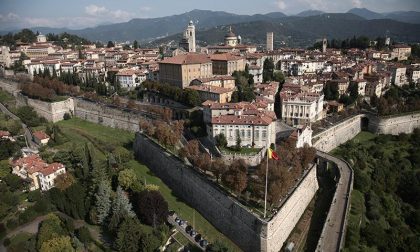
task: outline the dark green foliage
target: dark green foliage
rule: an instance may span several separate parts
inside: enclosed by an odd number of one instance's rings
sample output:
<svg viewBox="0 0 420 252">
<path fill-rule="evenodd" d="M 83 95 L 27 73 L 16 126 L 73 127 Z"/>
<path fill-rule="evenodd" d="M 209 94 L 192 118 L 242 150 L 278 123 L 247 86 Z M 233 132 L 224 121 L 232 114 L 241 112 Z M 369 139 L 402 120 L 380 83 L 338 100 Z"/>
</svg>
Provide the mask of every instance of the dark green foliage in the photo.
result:
<svg viewBox="0 0 420 252">
<path fill-rule="evenodd" d="M 420 143 L 417 138 L 420 134 L 418 129 L 411 135 L 402 134 L 398 136 L 386 135 L 380 135 L 362 144 L 356 144 L 352 141 L 342 145 L 336 153 L 353 163 L 355 174 L 354 187 L 358 193 L 363 192 L 365 197 L 359 195 L 354 203 L 356 198 L 352 196 L 352 207 L 346 245 L 349 249 L 363 251 L 368 247 L 375 247 L 380 251 L 415 251 L 418 245 L 419 228 L 420 188 L 420 175 L 412 155 L 419 153 Z M 362 204 L 366 211 L 358 204 Z"/>
<path fill-rule="evenodd" d="M 84 226 L 76 230 L 76 235 L 79 240 L 83 243 L 85 244 L 89 243 L 92 239 L 89 229 L 86 227 Z"/>
<path fill-rule="evenodd" d="M 4 140 L 0 139 L 0 160 L 5 160 L 13 156 L 20 151 L 20 147 L 16 142 L 12 142 L 8 140 Z"/>
<path fill-rule="evenodd" d="M 142 226 L 136 217 L 132 218 L 126 218 L 121 224 L 119 228 L 117 233 L 117 237 L 115 243 L 115 247 L 118 251 L 131 252 L 135 252 L 140 251 L 141 242 L 143 234 Z"/>
<path fill-rule="evenodd" d="M 53 204 L 61 211 L 77 219 L 84 219 L 87 213 L 87 209 L 85 199 L 86 201 L 86 188 L 79 183 L 75 183 L 62 192 L 56 188 L 52 188 L 49 192 L 49 194 Z"/>
<path fill-rule="evenodd" d="M 113 42 L 112 41 L 108 41 L 107 46 L 107 48 L 111 48 L 115 46 Z"/>
<path fill-rule="evenodd" d="M 144 81 L 142 84 L 142 88 L 147 90 L 148 91 L 156 92 L 162 95 L 181 103 L 191 106 L 196 106 L 200 105 L 200 100 L 198 92 L 196 90 L 184 89 L 179 88 L 165 83 L 161 83 L 149 81 Z"/>
<path fill-rule="evenodd" d="M 216 143 L 218 147 L 226 147 L 227 145 L 227 140 L 224 134 L 222 133 L 221 133 L 215 137 Z"/>
<path fill-rule="evenodd" d="M 23 184 L 22 181 L 23 181 L 19 176 L 9 173 L 5 178 L 4 176 L 4 180 L 9 187 L 10 187 L 12 191 L 15 191 L 20 189 L 23 188 Z"/>
<path fill-rule="evenodd" d="M 254 86 L 253 75 L 252 75 L 245 71 L 235 71 L 232 75 L 235 79 L 235 84 L 238 90 L 233 93 L 232 96 L 232 102 L 248 101 L 249 102 L 253 101 L 255 99 Z"/>
<path fill-rule="evenodd" d="M 331 82 L 327 82 L 323 90 L 325 97 L 326 100 L 338 100 L 339 97 L 338 86 L 336 83 Z"/>
<path fill-rule="evenodd" d="M 272 59 L 270 58 L 266 58 L 263 65 L 263 81 L 264 83 L 272 81 L 274 78 L 274 63 Z"/>
<path fill-rule="evenodd" d="M 34 202 L 38 201 L 41 197 L 41 193 L 39 189 L 37 190 L 31 191 L 28 193 L 28 197 L 27 197 L 29 202 Z"/>
<path fill-rule="evenodd" d="M 47 121 L 43 118 L 39 117 L 33 109 L 32 107 L 27 106 L 23 106 L 19 108 L 18 108 L 16 112 L 16 114 L 27 126 L 32 127 L 36 127 L 41 125 Z"/>
<path fill-rule="evenodd" d="M 135 210 L 137 214 L 142 221 L 148 225 L 152 225 L 154 227 L 158 226 L 165 223 L 168 215 L 168 204 L 159 191 L 151 191 L 145 190 L 136 194 L 135 199 Z"/>
</svg>

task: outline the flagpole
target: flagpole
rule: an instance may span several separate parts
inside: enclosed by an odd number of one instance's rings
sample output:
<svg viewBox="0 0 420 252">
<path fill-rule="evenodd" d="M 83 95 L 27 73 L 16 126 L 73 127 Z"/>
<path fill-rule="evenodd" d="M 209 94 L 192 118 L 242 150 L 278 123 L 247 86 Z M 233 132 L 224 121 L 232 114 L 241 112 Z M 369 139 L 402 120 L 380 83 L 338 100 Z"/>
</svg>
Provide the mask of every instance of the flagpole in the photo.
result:
<svg viewBox="0 0 420 252">
<path fill-rule="evenodd" d="M 267 155 L 266 170 L 265 187 L 265 191 L 264 208 L 264 218 L 266 218 L 266 214 L 267 202 L 267 195 L 268 179 L 268 164 L 269 154 L 269 150 L 267 147 Z"/>
</svg>

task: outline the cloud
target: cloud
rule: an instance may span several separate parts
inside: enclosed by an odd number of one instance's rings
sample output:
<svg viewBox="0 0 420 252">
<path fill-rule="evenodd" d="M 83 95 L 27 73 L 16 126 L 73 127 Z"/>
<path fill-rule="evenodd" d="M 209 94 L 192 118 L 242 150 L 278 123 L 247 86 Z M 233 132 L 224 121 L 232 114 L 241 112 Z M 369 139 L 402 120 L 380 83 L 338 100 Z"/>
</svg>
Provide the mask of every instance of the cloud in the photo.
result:
<svg viewBox="0 0 420 252">
<path fill-rule="evenodd" d="M 361 8 L 362 6 L 362 1 L 360 0 L 352 0 L 352 5 L 357 8 Z"/>
<path fill-rule="evenodd" d="M 97 17 L 100 18 L 110 18 L 115 20 L 116 21 L 125 21 L 133 17 L 134 15 L 133 13 L 122 10 L 110 10 L 103 6 L 98 6 L 93 4 L 85 7 L 85 13 L 91 16 Z"/>
<path fill-rule="evenodd" d="M 11 22 L 19 20 L 20 17 L 16 14 L 11 12 L 10 13 L 4 14 L 5 15 L 1 14 L 0 15 L 0 22 Z"/>
<path fill-rule="evenodd" d="M 153 10 L 152 9 L 152 8 L 148 6 L 147 6 L 140 7 L 140 10 L 146 12 Z"/>
<path fill-rule="evenodd" d="M 278 0 L 276 1 L 276 5 L 280 10 L 284 10 L 286 7 L 285 1 L 283 0 Z"/>
</svg>

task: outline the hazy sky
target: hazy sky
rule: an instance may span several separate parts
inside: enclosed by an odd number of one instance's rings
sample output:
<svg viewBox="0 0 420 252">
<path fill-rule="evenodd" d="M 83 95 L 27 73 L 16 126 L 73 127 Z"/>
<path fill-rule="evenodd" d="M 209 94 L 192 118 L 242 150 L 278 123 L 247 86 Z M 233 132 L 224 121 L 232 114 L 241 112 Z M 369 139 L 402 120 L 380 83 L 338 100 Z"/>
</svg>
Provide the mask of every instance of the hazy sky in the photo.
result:
<svg viewBox="0 0 420 252">
<path fill-rule="evenodd" d="M 151 18 L 183 13 L 195 9 L 218 10 L 241 14 L 248 14 L 265 13 L 279 11 L 289 14 L 293 14 L 310 9 L 315 9 L 330 12 L 344 12 L 355 7 L 364 7 L 377 12 L 386 12 L 406 10 L 420 11 L 420 0 L 204 0 L 107 0 L 0 0 L 0 29 L 5 30 L 26 27 L 42 26 L 76 28 L 91 27 L 100 24 L 122 22 L 135 18 Z"/>
</svg>

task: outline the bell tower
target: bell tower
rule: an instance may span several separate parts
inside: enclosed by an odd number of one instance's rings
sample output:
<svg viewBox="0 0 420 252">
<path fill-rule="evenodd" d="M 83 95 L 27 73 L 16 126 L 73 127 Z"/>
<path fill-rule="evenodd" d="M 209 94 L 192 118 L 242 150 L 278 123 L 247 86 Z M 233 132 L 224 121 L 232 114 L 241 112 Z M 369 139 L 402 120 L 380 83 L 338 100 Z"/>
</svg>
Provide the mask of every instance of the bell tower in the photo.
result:
<svg viewBox="0 0 420 252">
<path fill-rule="evenodd" d="M 328 43 L 326 38 L 324 37 L 322 41 L 322 52 L 325 53 L 326 53 L 327 47 L 327 43 Z"/>
</svg>

